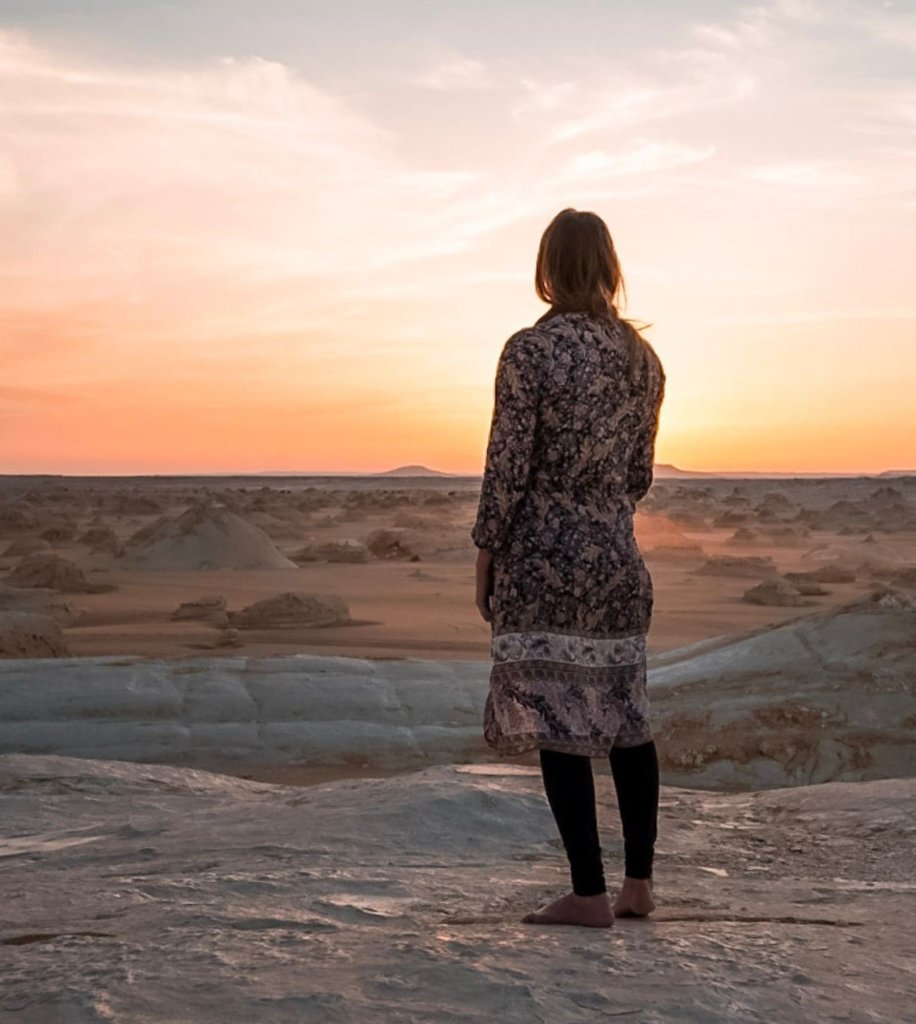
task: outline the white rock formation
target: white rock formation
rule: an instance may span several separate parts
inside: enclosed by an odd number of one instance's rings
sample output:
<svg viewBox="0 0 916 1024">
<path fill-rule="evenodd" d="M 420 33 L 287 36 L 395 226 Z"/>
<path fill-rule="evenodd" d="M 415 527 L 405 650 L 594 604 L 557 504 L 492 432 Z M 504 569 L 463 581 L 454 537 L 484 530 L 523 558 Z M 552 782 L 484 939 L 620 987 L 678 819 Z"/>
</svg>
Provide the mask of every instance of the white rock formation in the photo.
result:
<svg viewBox="0 0 916 1024">
<path fill-rule="evenodd" d="M 372 531 L 366 538 L 365 543 L 370 553 L 375 557 L 381 559 L 412 559 L 415 554 L 412 544 L 412 531 L 405 528 L 396 529 L 380 528 Z"/>
<path fill-rule="evenodd" d="M 812 603 L 803 596 L 799 588 L 787 579 L 776 578 L 764 581 L 750 588 L 742 594 L 742 600 L 747 603 L 766 606 L 790 607 L 807 605 Z"/>
<path fill-rule="evenodd" d="M 80 567 L 73 562 L 54 553 L 37 553 L 23 557 L 4 579 L 5 586 L 20 588 L 39 588 L 58 591 L 62 593 L 92 593 L 110 589 L 111 587 L 90 582 Z"/>
<path fill-rule="evenodd" d="M 317 558 L 330 562 L 351 563 L 368 562 L 371 556 L 368 548 L 365 543 L 353 538 L 346 538 L 314 546 L 312 550 Z"/>
<path fill-rule="evenodd" d="M 228 620 L 234 628 L 259 629 L 283 627 L 310 627 L 344 625 L 352 622 L 348 606 L 339 594 L 315 594 L 304 592 L 285 592 L 260 599 L 240 610 L 228 612 Z"/>
<path fill-rule="evenodd" d="M 699 575 L 710 575 L 740 578 L 764 578 L 776 575 L 776 564 L 770 556 L 736 556 L 724 555 L 711 557 L 694 571 Z"/>
<path fill-rule="evenodd" d="M 736 796 L 663 788 L 655 872 L 658 909 L 649 921 L 621 919 L 610 930 L 522 925 L 522 915 L 569 890 L 568 868 L 536 769 L 494 764 L 432 768 L 386 779 L 341 780 L 299 790 L 170 767 L 17 755 L 0 758 L 0 889 L 2 893 L 0 1017 L 5 1024 L 318 1024 L 428 1024 L 432 1021 L 581 1024 L 625 1020 L 678 1024 L 810 1024 L 831 1021 L 901 1024 L 910 1019 L 916 987 L 916 877 L 913 852 L 916 781 L 833 784 Z M 607 765 L 597 773 L 600 835 L 612 892 L 621 873 L 621 842 Z"/>
<path fill-rule="evenodd" d="M 54 589 L 39 587 L 31 587 L 25 588 L 11 587 L 0 582 L 0 610 L 23 611 L 49 616 L 61 626 L 72 625 L 79 621 L 83 614 L 75 602 L 74 597 L 69 597 Z"/>
<path fill-rule="evenodd" d="M 653 658 L 649 682 L 665 779 L 673 783 L 703 786 L 762 786 L 916 775 L 916 598 L 904 592 L 889 591 L 866 596 L 838 609 L 824 611 L 743 637 L 706 641 Z"/>
<path fill-rule="evenodd" d="M 267 658 L 236 656 L 157 660 L 126 657 L 0 660 L 0 752 L 50 753 L 170 763 L 217 769 L 229 766 L 302 763 L 314 765 L 381 764 L 393 769 L 494 757 L 482 741 L 481 722 L 490 665 L 485 661 L 378 660 L 300 655 Z M 669 782 L 707 787 L 762 787 L 842 779 L 853 780 L 916 774 L 916 647 L 916 597 L 892 593 L 880 603 L 870 597 L 836 611 L 826 611 L 751 635 L 697 644 L 652 659 L 650 689 L 664 778 Z"/>
<path fill-rule="evenodd" d="M 7 558 L 27 556 L 37 553 L 50 553 L 51 549 L 51 545 L 47 540 L 36 537 L 24 537 L 12 541 L 7 545 L 3 552 L 3 557 Z"/>
<path fill-rule="evenodd" d="M 297 763 L 328 765 L 384 763 L 392 769 L 480 758 L 487 750 L 481 738 L 480 714 L 487 684 L 487 664 L 480 661 L 369 660 L 356 658 L 295 655 L 263 658 L 235 656 L 153 660 L 121 656 L 0 661 L 0 753 L 19 751 L 168 763 L 216 769 L 247 764 L 267 765 Z"/>
<path fill-rule="evenodd" d="M 71 654 L 68 645 L 58 622 L 48 615 L 27 611 L 5 610 L 0 609 L 0 658 L 25 658 L 34 657 L 41 658 L 65 656 Z"/>
<path fill-rule="evenodd" d="M 177 621 L 184 621 L 188 620 L 207 621 L 222 624 L 228 622 L 227 603 L 225 596 L 211 594 L 189 601 L 183 602 L 172 612 L 170 619 Z"/>
</svg>

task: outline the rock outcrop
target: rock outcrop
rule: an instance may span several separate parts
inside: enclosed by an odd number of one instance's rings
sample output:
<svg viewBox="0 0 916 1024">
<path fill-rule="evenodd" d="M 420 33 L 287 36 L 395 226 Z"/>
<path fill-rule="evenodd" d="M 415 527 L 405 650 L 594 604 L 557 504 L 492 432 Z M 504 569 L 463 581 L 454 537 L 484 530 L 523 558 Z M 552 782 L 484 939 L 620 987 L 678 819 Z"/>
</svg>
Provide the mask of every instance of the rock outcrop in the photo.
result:
<svg viewBox="0 0 916 1024">
<path fill-rule="evenodd" d="M 744 637 L 705 642 L 660 655 L 651 661 L 650 694 L 656 714 L 658 744 L 665 778 L 680 785 L 756 787 L 916 774 L 916 595 L 884 588 L 837 609 L 827 610 Z"/>
<path fill-rule="evenodd" d="M 51 545 L 47 540 L 36 537 L 23 537 L 10 542 L 6 547 L 3 553 L 3 557 L 21 557 L 39 553 L 49 553 L 51 549 Z"/>
<path fill-rule="evenodd" d="M 229 611 L 228 616 L 229 624 L 235 628 L 250 629 L 306 626 L 310 627 L 346 625 L 352 622 L 347 604 L 340 595 L 328 594 L 320 595 L 302 592 L 287 592 L 261 599 L 238 611 Z"/>
<path fill-rule="evenodd" d="M 208 621 L 215 624 L 224 624 L 228 622 L 227 605 L 226 598 L 220 595 L 209 595 L 194 600 L 181 603 L 172 613 L 170 617 L 173 621 L 197 620 Z"/>
<path fill-rule="evenodd" d="M 26 588 L 12 587 L 0 582 L 0 611 L 8 611 L 27 612 L 49 617 L 62 627 L 74 624 L 81 618 L 83 613 L 74 602 L 74 598 L 66 596 L 59 591 L 46 588 Z"/>
<path fill-rule="evenodd" d="M 0 610 L 0 658 L 47 658 L 68 656 L 70 652 L 58 622 L 51 616 L 29 611 L 6 610 Z"/>
<path fill-rule="evenodd" d="M 802 594 L 797 586 L 785 579 L 771 579 L 762 582 L 744 592 L 741 599 L 747 603 L 764 606 L 785 607 L 803 606 L 811 603 Z"/>
<path fill-rule="evenodd" d="M 710 557 L 694 571 L 700 575 L 711 575 L 738 578 L 765 578 L 771 576 L 775 576 L 777 571 L 775 563 L 769 556 L 736 556 L 725 555 Z"/>
<path fill-rule="evenodd" d="M 27 588 L 43 588 L 58 591 L 62 593 L 95 593 L 113 589 L 112 585 L 95 583 L 88 580 L 81 568 L 71 561 L 53 553 L 40 553 L 27 556 L 20 561 L 5 578 L 4 582 L 8 587 Z"/>
<path fill-rule="evenodd" d="M 629 1021 L 662 1024 L 820 1024 L 837 1021 L 900 1024 L 911 1021 L 916 959 L 913 838 L 916 780 L 886 780 L 734 794 L 662 789 L 657 856 L 659 907 L 648 922 L 620 919 L 612 930 L 521 925 L 522 915 L 569 890 L 569 870 L 536 766 L 501 763 L 439 766 L 386 778 L 340 778 L 302 789 L 168 766 L 18 754 L 0 758 L 0 885 L 4 898 L 0 1017 L 10 1024 L 154 1024 L 184 1021 L 200 1024 L 484 1024 L 616 1024 Z M 616 805 L 606 764 L 595 773 L 602 846 L 612 892 L 623 860 Z"/>
</svg>

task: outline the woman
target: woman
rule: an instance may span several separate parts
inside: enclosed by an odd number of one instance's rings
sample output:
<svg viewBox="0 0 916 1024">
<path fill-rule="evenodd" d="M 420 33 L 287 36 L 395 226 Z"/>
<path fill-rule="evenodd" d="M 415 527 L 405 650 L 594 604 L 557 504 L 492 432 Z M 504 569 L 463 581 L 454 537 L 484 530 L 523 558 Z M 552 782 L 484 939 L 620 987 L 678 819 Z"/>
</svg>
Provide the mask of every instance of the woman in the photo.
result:
<svg viewBox="0 0 916 1024">
<path fill-rule="evenodd" d="M 533 324 L 509 337 L 497 365 L 494 407 L 479 505 L 471 536 L 478 549 L 476 603 L 492 632 L 490 687 L 483 714 L 485 742 L 502 755 L 538 749 L 545 791 L 569 860 L 572 892 L 521 919 L 531 923 L 611 926 L 616 916 L 646 916 L 653 910 L 652 871 L 658 803 L 658 761 L 649 721 L 645 645 L 653 604 L 652 583 L 632 530 L 635 505 L 649 491 L 665 374 L 655 351 L 616 310 L 623 277 L 606 224 L 595 213 L 565 209 L 553 219 L 541 239 L 536 268 L 536 292 L 551 308 Z M 625 878 L 614 904 L 606 889 L 597 825 L 591 757 L 609 757 L 624 832 Z"/>
</svg>

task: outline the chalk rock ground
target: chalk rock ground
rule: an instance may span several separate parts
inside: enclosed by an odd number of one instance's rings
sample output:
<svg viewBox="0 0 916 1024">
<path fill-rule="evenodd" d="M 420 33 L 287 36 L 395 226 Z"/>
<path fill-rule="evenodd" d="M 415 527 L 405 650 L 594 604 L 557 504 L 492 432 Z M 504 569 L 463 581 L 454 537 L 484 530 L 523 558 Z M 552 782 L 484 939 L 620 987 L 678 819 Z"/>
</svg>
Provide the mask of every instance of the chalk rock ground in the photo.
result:
<svg viewBox="0 0 916 1024">
<path fill-rule="evenodd" d="M 241 765 L 374 766 L 394 771 L 439 764 L 493 759 L 482 738 L 481 717 L 488 685 L 489 663 L 480 661 L 357 658 L 305 655 L 265 658 L 238 656 L 149 660 L 133 657 L 12 659 L 0 661 L 0 752 L 112 758 L 232 771 Z M 744 636 L 721 637 L 658 655 L 650 662 L 649 689 L 663 775 L 668 783 L 692 787 L 736 789 L 916 775 L 916 594 L 891 590 Z"/>
<path fill-rule="evenodd" d="M 646 1023 L 863 1021 L 902 1024 L 916 1000 L 914 820 L 916 781 L 902 779 L 823 785 L 728 795 L 664 787 L 657 866 L 658 916 L 646 921 L 618 921 L 612 930 L 524 925 L 521 915 L 567 889 L 566 864 L 536 769 L 504 765 L 437 766 L 385 779 L 340 780 L 305 789 L 268 785 L 182 768 L 19 754 L 0 757 L 0 883 L 2 887 L 0 1021 L 39 1024 L 193 1021 L 197 1024 L 336 1022 L 589 1022 L 621 1017 Z M 596 764 L 602 841 L 611 880 L 621 862 L 615 809 L 607 768 Z"/>
</svg>

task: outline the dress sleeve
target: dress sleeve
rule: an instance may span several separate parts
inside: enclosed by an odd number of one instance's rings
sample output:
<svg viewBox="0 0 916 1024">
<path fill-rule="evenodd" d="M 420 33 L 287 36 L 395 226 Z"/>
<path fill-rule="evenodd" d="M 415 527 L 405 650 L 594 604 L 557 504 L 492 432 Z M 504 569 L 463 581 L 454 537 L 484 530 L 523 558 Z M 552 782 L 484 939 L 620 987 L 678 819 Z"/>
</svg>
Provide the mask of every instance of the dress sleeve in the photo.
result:
<svg viewBox="0 0 916 1024">
<path fill-rule="evenodd" d="M 656 390 L 650 411 L 643 422 L 640 434 L 637 438 L 628 463 L 627 482 L 627 494 L 634 504 L 646 496 L 653 482 L 655 445 L 659 422 L 659 416 L 665 388 L 665 374 L 659 366 Z"/>
<path fill-rule="evenodd" d="M 498 362 L 495 383 L 493 412 L 486 452 L 484 471 L 476 519 L 470 533 L 476 547 L 497 552 L 507 540 L 513 514 L 525 491 L 531 463 L 543 377 L 542 350 L 535 335 L 527 329 L 514 335 L 505 343 Z"/>
</svg>

